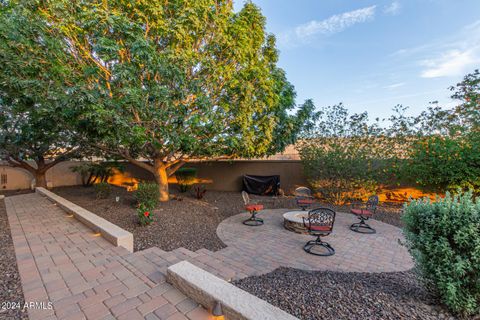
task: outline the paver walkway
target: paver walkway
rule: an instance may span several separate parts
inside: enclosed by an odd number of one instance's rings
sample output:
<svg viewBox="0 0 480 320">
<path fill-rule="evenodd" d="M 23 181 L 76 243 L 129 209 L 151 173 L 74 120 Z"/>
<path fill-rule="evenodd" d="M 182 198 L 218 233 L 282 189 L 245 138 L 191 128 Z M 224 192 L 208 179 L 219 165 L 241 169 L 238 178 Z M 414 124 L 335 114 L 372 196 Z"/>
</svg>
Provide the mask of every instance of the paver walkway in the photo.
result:
<svg viewBox="0 0 480 320">
<path fill-rule="evenodd" d="M 165 319 L 173 320 L 188 319 L 208 319 L 208 312 L 164 281 L 166 276 L 156 269 L 147 274 L 142 270 L 138 270 L 129 261 L 135 256 L 122 247 L 115 247 L 73 218 L 67 216 L 65 212 L 46 199 L 36 194 L 27 194 L 5 198 L 18 265 L 26 302 L 37 302 L 28 311 L 30 320 L 41 319 Z"/>
</svg>

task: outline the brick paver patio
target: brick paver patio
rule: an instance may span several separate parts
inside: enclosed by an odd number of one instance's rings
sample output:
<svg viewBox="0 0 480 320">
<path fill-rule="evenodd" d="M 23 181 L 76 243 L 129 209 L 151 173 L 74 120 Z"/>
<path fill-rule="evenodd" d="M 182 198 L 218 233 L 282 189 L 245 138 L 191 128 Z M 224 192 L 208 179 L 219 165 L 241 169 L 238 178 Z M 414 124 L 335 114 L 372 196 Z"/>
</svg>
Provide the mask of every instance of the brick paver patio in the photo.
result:
<svg viewBox="0 0 480 320">
<path fill-rule="evenodd" d="M 414 265 L 413 261 L 407 249 L 399 243 L 405 240 L 400 228 L 375 220 L 369 220 L 369 224 L 376 229 L 377 234 L 362 234 L 350 231 L 349 226 L 357 220 L 353 215 L 337 212 L 333 233 L 323 239 L 334 247 L 336 251 L 335 255 L 328 257 L 317 257 L 304 252 L 303 245 L 315 237 L 295 233 L 287 230 L 283 226 L 283 213 L 292 210 L 280 209 L 262 210 L 259 216 L 265 220 L 265 225 L 254 227 L 245 226 L 241 222 L 247 218 L 248 214 L 240 214 L 224 220 L 217 228 L 217 233 L 220 239 L 229 247 L 218 252 L 231 257 L 241 256 L 244 263 L 251 265 L 260 264 L 269 272 L 273 270 L 272 267 L 281 266 L 310 270 L 321 270 L 369 272 L 384 272 L 403 271 L 411 269 Z"/>
<path fill-rule="evenodd" d="M 53 309 L 28 309 L 30 319 L 192 319 L 208 319 L 208 312 L 164 281 L 167 267 L 178 262 L 186 260 L 228 281 L 270 272 L 281 266 L 310 270 L 320 270 L 378 272 L 403 271 L 413 267 L 413 262 L 407 250 L 398 242 L 404 240 L 399 228 L 377 221 L 370 222 L 377 231 L 376 235 L 364 235 L 352 232 L 348 227 L 356 219 L 348 214 L 338 212 L 333 233 L 325 239 L 336 249 L 336 255 L 329 257 L 317 257 L 305 253 L 302 248 L 306 241 L 311 240 L 311 236 L 294 233 L 283 228 L 283 213 L 289 210 L 263 210 L 260 215 L 266 221 L 262 227 L 247 227 L 240 222 L 248 217 L 246 213 L 239 214 L 223 221 L 217 228 L 217 234 L 228 247 L 214 253 L 204 248 L 195 252 L 182 248 L 167 252 L 155 247 L 132 253 L 120 247 L 115 247 L 47 200 L 35 193 L 6 198 L 6 205 L 26 302 L 52 302 Z"/>
<path fill-rule="evenodd" d="M 176 289 L 165 282 L 165 275 L 157 271 L 146 274 L 143 270 L 138 270 L 129 262 L 133 255 L 123 248 L 114 246 L 73 218 L 68 217 L 65 212 L 46 199 L 36 194 L 25 194 L 5 199 L 18 265 L 26 302 L 38 302 L 37 307 L 28 310 L 29 318 L 34 319 L 167 319 L 171 320 L 192 319 L 208 319 L 208 313 Z M 52 302 L 52 309 L 48 308 L 48 302 Z"/>
</svg>

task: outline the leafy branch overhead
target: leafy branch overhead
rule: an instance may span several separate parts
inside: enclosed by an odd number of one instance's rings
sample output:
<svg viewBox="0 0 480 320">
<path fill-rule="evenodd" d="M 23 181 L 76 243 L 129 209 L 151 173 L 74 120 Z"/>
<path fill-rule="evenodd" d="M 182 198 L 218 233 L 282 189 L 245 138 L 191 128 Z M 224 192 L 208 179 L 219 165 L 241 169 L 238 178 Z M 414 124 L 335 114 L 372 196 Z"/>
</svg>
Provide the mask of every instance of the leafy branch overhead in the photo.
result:
<svg viewBox="0 0 480 320">
<path fill-rule="evenodd" d="M 52 30 L 59 30 L 67 53 L 81 68 L 85 81 L 80 82 L 78 90 L 87 91 L 91 101 L 82 112 L 82 118 L 78 125 L 79 130 L 89 136 L 92 143 L 107 153 L 117 155 L 152 172 L 161 186 L 160 191 L 162 199 L 168 198 L 167 178 L 185 162 L 193 159 L 214 158 L 257 157 L 268 155 L 284 149 L 287 144 L 293 142 L 306 121 L 313 112 L 313 105 L 309 100 L 299 110 L 297 115 L 290 114 L 295 107 L 293 86 L 287 81 L 284 72 L 276 66 L 278 58 L 274 36 L 265 32 L 265 20 L 258 7 L 248 1 L 239 12 L 234 12 L 232 1 L 167 1 L 163 0 L 130 2 L 120 1 L 74 1 L 59 0 L 30 6 L 32 10 L 51 23 Z"/>
<path fill-rule="evenodd" d="M 45 173 L 56 164 L 72 157 L 77 153 L 78 147 L 68 121 L 74 117 L 75 109 L 78 104 L 77 93 L 73 86 L 80 73 L 63 49 L 64 42 L 50 31 L 44 19 L 12 3 L 0 6 L 0 159 L 5 161 L 10 165 L 27 170 L 36 180 L 37 186 L 46 186 Z"/>
</svg>

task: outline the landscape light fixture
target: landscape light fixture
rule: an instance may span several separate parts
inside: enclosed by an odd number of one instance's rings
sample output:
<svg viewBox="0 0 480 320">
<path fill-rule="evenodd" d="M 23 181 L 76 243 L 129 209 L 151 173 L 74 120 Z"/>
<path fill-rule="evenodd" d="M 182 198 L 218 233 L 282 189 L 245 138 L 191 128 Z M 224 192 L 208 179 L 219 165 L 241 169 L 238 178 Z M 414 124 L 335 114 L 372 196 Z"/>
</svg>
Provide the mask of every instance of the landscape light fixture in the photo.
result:
<svg viewBox="0 0 480 320">
<path fill-rule="evenodd" d="M 225 319 L 223 313 L 222 307 L 220 302 L 216 301 L 212 310 L 213 319 L 218 320 L 223 320 Z"/>
</svg>

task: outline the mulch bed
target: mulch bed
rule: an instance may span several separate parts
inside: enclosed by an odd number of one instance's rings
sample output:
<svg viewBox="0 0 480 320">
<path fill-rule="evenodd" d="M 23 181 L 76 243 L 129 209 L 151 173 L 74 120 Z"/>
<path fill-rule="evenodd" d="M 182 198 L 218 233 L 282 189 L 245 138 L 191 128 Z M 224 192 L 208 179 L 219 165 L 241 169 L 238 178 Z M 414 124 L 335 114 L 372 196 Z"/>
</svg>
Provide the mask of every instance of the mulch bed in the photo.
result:
<svg viewBox="0 0 480 320">
<path fill-rule="evenodd" d="M 0 319 L 28 319 L 27 312 L 17 308 L 18 306 L 23 307 L 24 303 L 24 298 L 21 284 L 21 280 L 18 271 L 13 243 L 11 236 L 10 228 L 5 207 L 4 200 L 0 200 L 0 271 Z M 12 303 L 15 303 L 14 308 L 12 308 Z"/>
<path fill-rule="evenodd" d="M 439 305 L 439 301 L 421 285 L 414 271 L 386 273 L 348 273 L 327 271 L 321 272 L 315 272 L 286 268 L 279 268 L 272 272 L 261 276 L 254 276 L 234 282 L 235 285 L 301 319 L 308 320 L 329 319 L 456 319 L 455 317 Z"/>
</svg>

